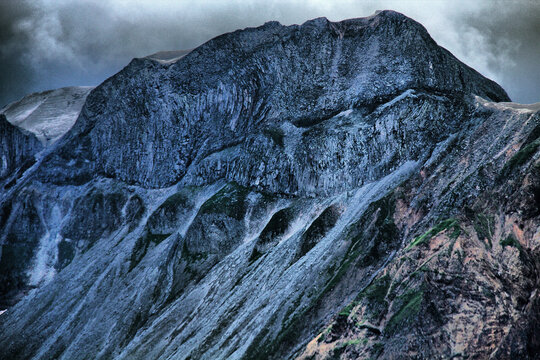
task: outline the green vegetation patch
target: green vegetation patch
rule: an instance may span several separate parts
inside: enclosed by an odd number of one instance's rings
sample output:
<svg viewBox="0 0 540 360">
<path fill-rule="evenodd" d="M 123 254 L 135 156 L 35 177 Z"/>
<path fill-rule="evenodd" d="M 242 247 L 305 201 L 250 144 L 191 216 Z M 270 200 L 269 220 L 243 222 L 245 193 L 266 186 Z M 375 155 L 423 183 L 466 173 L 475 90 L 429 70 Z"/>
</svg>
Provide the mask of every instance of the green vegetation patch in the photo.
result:
<svg viewBox="0 0 540 360">
<path fill-rule="evenodd" d="M 367 339 L 351 339 L 353 340 L 349 340 L 339 343 L 332 351 L 332 355 L 330 359 L 340 359 L 342 354 L 350 347 L 356 347 L 356 345 L 363 344 L 367 343 Z"/>
<path fill-rule="evenodd" d="M 204 252 L 191 252 L 188 247 L 186 242 L 184 240 L 182 247 L 182 258 L 186 260 L 189 264 L 190 263 L 196 262 L 201 260 L 205 260 L 208 258 L 208 254 Z"/>
<path fill-rule="evenodd" d="M 326 340 L 327 335 L 328 335 L 332 332 L 333 326 L 331 325 L 325 329 L 321 335 L 317 340 L 318 343 L 320 343 Z"/>
<path fill-rule="evenodd" d="M 503 247 L 510 246 L 517 248 L 520 252 L 522 251 L 522 247 L 518 240 L 515 238 L 513 234 L 509 234 L 505 239 L 501 240 L 500 239 L 500 243 Z"/>
<path fill-rule="evenodd" d="M 281 147 L 285 146 L 284 145 L 284 132 L 281 128 L 273 127 L 271 128 L 267 128 L 263 130 L 263 134 L 269 138 L 277 145 Z"/>
<path fill-rule="evenodd" d="M 155 223 L 155 221 L 159 222 L 159 219 L 169 219 L 169 221 L 177 215 L 175 215 L 181 208 L 187 208 L 191 207 L 190 200 L 198 189 L 198 187 L 193 186 L 189 186 L 182 189 L 178 192 L 170 196 L 153 212 L 149 218 L 149 224 Z"/>
<path fill-rule="evenodd" d="M 367 339 L 352 339 L 343 342 L 338 345 L 338 347 L 343 348 L 345 348 L 351 346 L 357 345 L 362 343 L 362 344 L 367 342 Z"/>
<path fill-rule="evenodd" d="M 404 325 L 408 323 L 416 317 L 420 311 L 422 301 L 424 296 L 423 291 L 411 291 L 402 295 L 397 298 L 397 302 L 401 303 L 399 309 L 390 319 L 387 324 L 385 328 L 385 333 L 389 335 L 393 335 Z"/>
<path fill-rule="evenodd" d="M 391 279 L 388 274 L 376 279 L 376 280 L 362 291 L 358 295 L 353 303 L 354 304 L 360 304 L 363 300 L 366 305 L 366 309 L 371 319 L 378 319 L 385 313 L 388 307 L 388 302 L 385 300 L 391 284 Z"/>
<path fill-rule="evenodd" d="M 374 281 L 371 285 L 366 288 L 364 292 L 365 296 L 371 303 L 375 303 L 379 304 L 384 302 L 389 289 L 391 283 L 391 279 L 389 275 L 384 275 Z"/>
<path fill-rule="evenodd" d="M 234 219 L 241 220 L 244 216 L 246 209 L 246 198 L 249 193 L 249 189 L 242 186 L 233 181 L 224 187 L 202 205 L 200 211 L 201 214 L 207 213 L 224 214 Z"/>
<path fill-rule="evenodd" d="M 334 287 L 338 285 L 350 268 L 360 257 L 366 261 L 361 261 L 361 266 L 367 266 L 380 259 L 386 254 L 387 246 L 391 246 L 399 236 L 399 230 L 393 220 L 395 208 L 395 194 L 391 192 L 381 199 L 370 204 L 368 208 L 357 222 L 349 227 L 346 237 L 351 239 L 349 247 L 339 265 L 334 266 L 335 271 L 323 290 L 305 307 L 284 324 L 280 332 L 271 343 L 265 345 L 262 341 L 264 334 L 258 335 L 248 349 L 248 359 L 268 358 L 270 354 L 275 354 L 282 345 L 291 343 L 295 338 L 297 333 L 302 329 L 307 313 L 317 306 Z M 379 256 L 379 246 L 385 247 L 381 251 Z M 350 309 L 344 309 L 345 313 Z"/>
<path fill-rule="evenodd" d="M 492 246 L 492 240 L 495 230 L 495 220 L 493 216 L 490 216 L 480 213 L 475 216 L 473 225 L 478 237 L 482 241 L 487 240 L 487 245 L 490 249 Z"/>
<path fill-rule="evenodd" d="M 174 209 L 178 207 L 178 205 L 185 206 L 186 206 L 188 202 L 188 198 L 185 193 L 181 192 L 179 192 L 172 195 L 164 201 L 162 205 L 157 209 L 159 210 L 163 210 Z"/>
<path fill-rule="evenodd" d="M 457 220 L 453 218 L 449 218 L 441 222 L 423 234 L 417 237 L 407 246 L 406 250 L 409 250 L 414 247 L 428 242 L 434 237 L 440 233 L 446 230 L 452 230 L 449 236 L 451 240 L 457 239 L 461 233 L 461 229 L 459 225 Z"/>
<path fill-rule="evenodd" d="M 338 316 L 343 317 L 348 317 L 350 314 L 352 310 L 358 303 L 355 301 L 352 302 L 341 310 L 338 315 Z"/>
<path fill-rule="evenodd" d="M 287 309 L 287 311 L 284 316 L 284 320 L 287 321 L 291 316 L 300 306 L 302 300 L 304 296 L 304 295 L 303 291 L 293 302 L 291 306 Z"/>
<path fill-rule="evenodd" d="M 540 138 L 528 144 L 523 146 L 503 167 L 501 171 L 500 177 L 503 178 L 510 174 L 514 169 L 521 166 L 527 162 L 537 151 L 540 144 Z"/>
<path fill-rule="evenodd" d="M 377 249 L 380 243 L 388 243 L 399 237 L 399 231 L 394 222 L 393 217 L 395 209 L 395 203 L 394 194 L 392 193 L 385 197 L 371 204 L 365 214 L 358 222 L 352 225 L 359 232 L 354 235 L 349 248 L 337 271 L 326 287 L 321 295 L 335 286 L 347 271 L 352 263 L 361 256 L 366 260 L 363 264 L 367 266 L 371 262 L 377 261 L 379 256 Z M 363 223 L 369 221 L 378 210 L 377 217 L 374 226 L 375 231 L 364 231 L 369 225 Z M 373 241 L 373 247 L 366 247 L 372 241 Z"/>
<path fill-rule="evenodd" d="M 377 342 L 372 346 L 371 351 L 371 355 L 375 357 L 373 358 L 376 358 L 383 352 L 384 348 L 384 344 L 380 342 Z"/>
</svg>

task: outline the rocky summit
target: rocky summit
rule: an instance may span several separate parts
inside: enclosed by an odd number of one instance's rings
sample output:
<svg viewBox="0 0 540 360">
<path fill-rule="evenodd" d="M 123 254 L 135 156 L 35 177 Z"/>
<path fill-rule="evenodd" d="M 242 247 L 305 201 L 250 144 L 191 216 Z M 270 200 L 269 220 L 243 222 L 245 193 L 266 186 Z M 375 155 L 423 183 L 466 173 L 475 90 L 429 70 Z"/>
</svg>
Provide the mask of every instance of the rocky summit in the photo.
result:
<svg viewBox="0 0 540 360">
<path fill-rule="evenodd" d="M 512 104 L 505 91 L 437 45 L 422 25 L 394 11 L 381 11 L 369 17 L 335 22 L 320 17 L 300 25 L 283 26 L 275 22 L 222 35 L 192 50 L 162 52 L 135 60 L 95 89 L 87 88 L 60 93 L 41 118 L 37 112 L 31 120 L 32 128 L 51 135 L 39 138 L 7 115 L 0 119 L 1 152 L 0 195 L 0 359 L 537 359 L 540 347 L 540 105 Z M 53 122 L 55 131 L 47 133 L 49 119 L 75 119 Z M 82 105 L 64 105 L 70 95 Z"/>
</svg>

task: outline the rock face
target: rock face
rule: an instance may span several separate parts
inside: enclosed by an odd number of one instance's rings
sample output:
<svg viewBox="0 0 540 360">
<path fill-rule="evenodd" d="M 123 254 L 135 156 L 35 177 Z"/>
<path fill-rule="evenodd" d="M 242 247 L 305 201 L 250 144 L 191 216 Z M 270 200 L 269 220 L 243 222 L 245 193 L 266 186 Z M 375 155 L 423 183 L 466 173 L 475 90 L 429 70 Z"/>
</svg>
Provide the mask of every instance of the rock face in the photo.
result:
<svg viewBox="0 0 540 360">
<path fill-rule="evenodd" d="M 86 358 L 148 359 L 419 358 L 532 358 L 540 352 L 537 336 L 540 317 L 539 273 L 540 167 L 540 105 L 526 106 L 510 103 L 503 89 L 460 62 L 434 42 L 421 25 L 396 12 L 384 11 L 370 17 L 333 23 L 321 18 L 289 28 L 273 23 L 220 36 L 185 54 L 163 54 L 136 60 L 90 93 L 74 127 L 47 151 L 33 167 L 20 174 L 0 198 L 1 274 L 7 278 L 16 273 L 18 284 L 8 283 L 2 290 L 8 310 L 0 315 L 0 357 L 13 359 Z M 37 287 L 19 301 L 7 295 L 23 286 Z"/>
<path fill-rule="evenodd" d="M 5 178 L 19 168 L 27 168 L 35 162 L 34 155 L 44 148 L 34 135 L 15 126 L 8 122 L 4 115 L 0 113 L 0 180 Z"/>
<path fill-rule="evenodd" d="M 367 117 L 385 103 L 404 97 L 418 108 L 424 103 L 437 102 L 434 120 L 425 120 L 425 135 L 435 142 L 440 140 L 440 131 L 434 132 L 431 126 L 446 127 L 449 133 L 460 124 L 465 102 L 458 99 L 472 93 L 494 101 L 509 100 L 504 90 L 457 60 L 447 51 L 437 46 L 422 26 L 398 13 L 384 11 L 376 16 L 333 23 L 321 17 L 299 26 L 285 27 L 273 22 L 260 27 L 223 35 L 208 42 L 171 64 L 163 64 L 147 58 L 135 60 L 118 74 L 101 85 L 90 95 L 72 134 L 73 139 L 63 149 L 62 156 L 78 163 L 86 161 L 88 174 L 98 173 L 132 184 L 155 188 L 172 185 L 182 180 L 186 183 L 208 184 L 222 178 L 262 190 L 290 194 L 332 192 L 334 187 L 351 188 L 387 173 L 384 164 L 417 157 L 416 149 L 382 151 L 388 158 L 381 164 L 381 153 L 369 159 L 364 145 L 374 136 L 380 137 L 377 147 L 382 148 L 398 142 L 381 119 L 372 129 L 372 133 L 361 132 L 346 139 L 347 150 L 334 168 L 335 157 L 328 161 L 328 152 L 338 153 L 333 144 L 338 140 L 309 134 L 308 130 L 330 119 L 351 119 L 343 114 Z M 373 169 L 374 173 L 352 175 L 358 166 Z M 322 157 L 312 150 L 316 147 L 327 147 L 329 151 L 321 151 Z M 403 139 L 410 147 L 418 142 Z M 456 113 L 449 119 L 447 113 Z"/>
<path fill-rule="evenodd" d="M 51 279 L 54 275 L 56 268 L 62 264 L 62 254 L 58 259 L 59 263 L 55 264 L 57 256 L 55 252 L 65 250 L 64 243 L 56 244 L 50 237 L 39 209 L 43 201 L 48 201 L 45 197 L 26 190 L 18 192 L 19 183 L 39 166 L 42 151 L 49 148 L 72 127 L 76 120 L 87 96 L 94 87 L 69 87 L 29 95 L 18 101 L 5 106 L 0 112 L 0 184 L 3 201 L 7 199 L 0 213 L 2 219 L 0 233 L 1 254 L 0 259 L 0 307 L 12 306 L 30 289 Z M 11 202 L 10 197 L 17 193 L 17 202 Z"/>
<path fill-rule="evenodd" d="M 489 103 L 480 100 L 472 118 L 480 122 L 447 141 L 435 160 L 426 163 L 419 174 L 391 192 L 372 207 L 380 212 L 375 218 L 375 228 L 381 231 L 388 225 L 377 225 L 385 215 L 403 235 L 401 249 L 396 256 L 367 286 L 362 288 L 318 333 L 297 355 L 299 359 L 341 358 L 346 359 L 369 358 L 482 358 L 506 359 L 511 358 L 536 359 L 540 351 L 540 343 L 537 336 L 540 317 L 539 276 L 539 216 L 539 139 L 540 103 L 529 107 Z"/>
<path fill-rule="evenodd" d="M 5 204 L 0 212 L 2 219 L 0 226 L 2 234 L 0 266 L 0 307 L 14 304 L 22 295 L 21 291 L 27 287 L 27 282 L 25 274 L 26 267 L 32 258 L 32 252 L 36 242 L 36 237 L 40 237 L 41 225 L 34 212 L 31 198 L 23 195 L 20 201 L 13 210 L 10 204 Z M 0 181 L 5 191 L 14 185 L 17 178 L 36 163 L 35 155 L 44 148 L 34 135 L 13 125 L 7 121 L 4 115 L 0 113 Z M 9 227 L 4 219 L 6 211 L 17 213 L 18 221 Z"/>
</svg>

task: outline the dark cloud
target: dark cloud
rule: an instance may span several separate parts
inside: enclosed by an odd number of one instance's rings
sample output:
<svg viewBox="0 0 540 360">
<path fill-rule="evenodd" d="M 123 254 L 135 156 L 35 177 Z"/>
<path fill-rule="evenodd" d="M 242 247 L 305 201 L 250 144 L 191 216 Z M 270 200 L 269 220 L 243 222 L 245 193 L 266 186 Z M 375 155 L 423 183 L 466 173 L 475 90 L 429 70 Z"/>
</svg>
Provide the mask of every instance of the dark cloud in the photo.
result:
<svg viewBox="0 0 540 360">
<path fill-rule="evenodd" d="M 134 57 L 144 56 L 158 51 L 192 48 L 217 35 L 240 28 L 259 25 L 269 20 L 277 20 L 284 24 L 301 23 L 310 18 L 325 16 L 334 21 L 369 15 L 377 9 L 388 8 L 400 11 L 423 23 L 435 39 L 461 59 L 484 74 L 500 82 L 514 100 L 522 102 L 540 101 L 540 69 L 537 62 L 540 57 L 539 7 L 536 2 L 498 2 L 494 8 L 491 1 L 469 2 L 436 2 L 386 0 L 361 2 L 350 0 L 335 1 L 255 0 L 211 1 L 155 0 L 151 2 L 139 0 L 112 0 L 107 2 L 96 0 L 2 0 L 0 6 L 0 106 L 31 92 L 71 85 L 96 85 L 122 68 Z"/>
<path fill-rule="evenodd" d="M 13 4 L 6 2 L 0 2 L 0 108 L 7 101 L 17 98 L 24 94 L 36 84 L 33 81 L 36 75 L 35 72 L 25 66 L 22 61 L 22 57 L 24 53 L 24 47 L 28 40 L 24 33 L 19 32 L 16 28 L 16 24 L 19 19 L 28 17 L 32 15 L 33 9 L 23 1 Z"/>
<path fill-rule="evenodd" d="M 9 0 L 0 2 L 0 85 L 0 107 L 31 92 L 72 85 L 96 85 L 122 68 L 134 57 L 144 56 L 162 50 L 186 49 L 195 47 L 217 35 L 243 27 L 259 25 L 272 18 L 272 12 L 264 11 L 258 12 L 254 6 L 244 6 L 241 2 L 226 4 L 216 3 L 212 6 L 201 6 L 194 2 L 161 1 L 156 3 L 137 1 L 132 2 L 87 0 L 72 1 L 60 0 L 52 1 L 38 0 Z"/>
<path fill-rule="evenodd" d="M 485 7 L 477 11 L 456 19 L 457 26 L 466 30 L 472 29 L 480 34 L 484 51 L 493 55 L 487 65 L 497 76 L 513 100 L 525 103 L 540 102 L 540 1 L 524 1 L 514 4 L 504 1 L 494 1 L 489 8 Z M 469 54 L 476 50 L 470 49 Z"/>
</svg>

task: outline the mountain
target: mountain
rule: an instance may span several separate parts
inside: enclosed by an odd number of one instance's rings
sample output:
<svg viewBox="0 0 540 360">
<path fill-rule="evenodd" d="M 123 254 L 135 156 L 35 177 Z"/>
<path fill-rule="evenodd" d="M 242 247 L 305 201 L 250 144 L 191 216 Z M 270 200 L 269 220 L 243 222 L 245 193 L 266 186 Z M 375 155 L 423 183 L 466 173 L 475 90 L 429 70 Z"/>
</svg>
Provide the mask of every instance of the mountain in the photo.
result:
<svg viewBox="0 0 540 360">
<path fill-rule="evenodd" d="M 89 93 L 94 87 L 67 87 L 54 90 L 46 91 L 29 95 L 18 101 L 5 106 L 0 112 L 5 115 L 8 121 L 14 125 L 19 127 L 32 133 L 45 145 L 49 145 L 55 142 L 73 126 Z"/>
<path fill-rule="evenodd" d="M 0 358 L 19 359 L 193 359 L 454 358 L 533 359 L 540 351 L 539 239 L 540 193 L 540 105 L 512 104 L 505 91 L 437 45 L 421 24 L 393 11 L 381 11 L 369 17 L 336 22 L 321 18 L 288 27 L 275 22 L 218 36 L 192 51 L 156 54 L 134 61 L 89 93 L 71 130 L 36 156 L 34 165 L 0 181 L 1 294 L 6 311 L 0 314 Z"/>
</svg>

